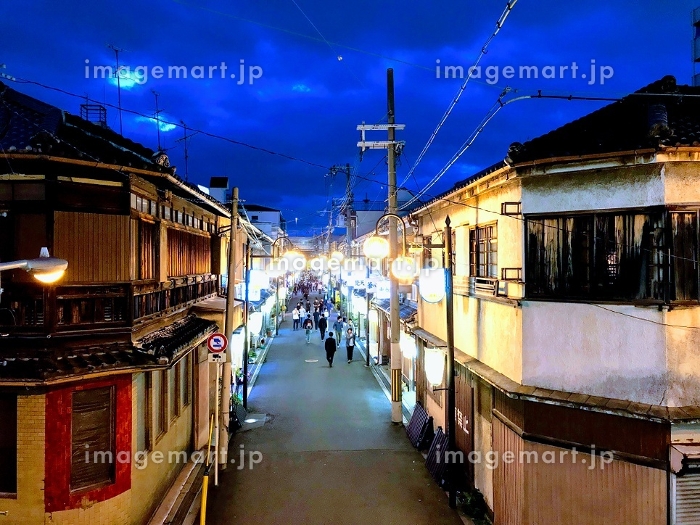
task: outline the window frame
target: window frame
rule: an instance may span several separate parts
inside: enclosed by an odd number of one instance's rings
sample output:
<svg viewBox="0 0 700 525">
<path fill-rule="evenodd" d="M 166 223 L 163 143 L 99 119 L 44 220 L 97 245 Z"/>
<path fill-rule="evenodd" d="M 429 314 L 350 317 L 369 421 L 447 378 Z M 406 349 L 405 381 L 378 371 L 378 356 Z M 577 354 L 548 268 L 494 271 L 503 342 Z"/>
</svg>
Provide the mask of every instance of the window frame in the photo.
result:
<svg viewBox="0 0 700 525">
<path fill-rule="evenodd" d="M 469 277 L 475 277 L 493 279 L 498 279 L 498 224 L 495 220 L 494 222 L 469 227 Z M 484 233 L 483 242 L 479 237 L 480 232 Z M 487 248 L 484 250 L 479 249 L 482 244 Z M 481 261 L 482 252 L 484 255 L 483 264 Z M 494 244 L 496 249 L 492 249 Z"/>
</svg>

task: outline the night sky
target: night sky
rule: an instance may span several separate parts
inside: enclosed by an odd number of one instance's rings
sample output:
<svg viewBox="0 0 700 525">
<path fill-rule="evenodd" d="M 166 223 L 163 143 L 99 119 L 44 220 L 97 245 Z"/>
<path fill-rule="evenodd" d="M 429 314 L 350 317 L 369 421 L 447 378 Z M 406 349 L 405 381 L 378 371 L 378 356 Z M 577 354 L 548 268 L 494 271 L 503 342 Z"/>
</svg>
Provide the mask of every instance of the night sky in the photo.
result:
<svg viewBox="0 0 700 525">
<path fill-rule="evenodd" d="M 357 124 L 386 122 L 386 68 L 395 69 L 396 121 L 407 125 L 397 138 L 407 141 L 397 175 L 401 183 L 464 80 L 436 78 L 436 65 L 471 67 L 507 4 L 504 0 L 423 2 L 283 0 L 227 2 L 221 0 L 79 1 L 4 0 L 0 5 L 0 64 L 7 64 L 3 73 L 116 105 L 117 91 L 114 79 L 86 78 L 85 66 L 116 65 L 109 43 L 121 48 L 120 64 L 132 68 L 162 66 L 186 66 L 189 77 L 226 62 L 226 79 L 215 69 L 212 78 L 124 80 L 121 93 L 122 107 L 147 116 L 123 112 L 124 135 L 153 149 L 157 148 L 156 123 L 146 117 L 155 111 L 154 89 L 158 93 L 162 119 L 309 162 L 300 162 L 197 133 L 189 139 L 189 182 L 207 185 L 211 176 L 230 176 L 244 201 L 282 209 L 292 235 L 317 234 L 328 221 L 329 198 L 343 196 L 345 182 L 342 176 L 333 180 L 322 167 L 350 164 L 356 168 L 355 198 L 381 202 L 386 198 L 386 167 L 381 150 L 369 151 L 359 163 Z M 541 92 L 546 94 L 619 97 L 672 73 L 680 84 L 691 83 L 691 11 L 700 0 L 584 1 L 518 0 L 481 62 L 481 78 L 471 79 L 461 99 L 405 187 L 415 192 L 424 186 L 472 133 L 507 86 L 517 90 L 508 97 Z M 425 196 L 435 196 L 462 179 L 504 158 L 510 143 L 531 139 L 603 106 L 599 101 L 524 100 L 508 105 L 492 119 L 467 152 Z M 3 80 L 16 89 L 78 115 L 83 99 L 37 85 Z M 181 178 L 185 175 L 183 128 L 161 123 L 161 140 Z M 520 66 L 538 66 L 542 78 L 545 66 L 556 66 L 556 78 L 518 79 Z M 591 61 L 615 71 L 611 79 L 589 85 Z M 487 77 L 488 66 L 516 68 L 513 79 Z M 108 125 L 119 131 L 118 110 L 108 107 Z M 250 84 L 250 66 L 260 67 L 263 74 Z M 247 73 L 242 84 L 238 76 L 241 60 Z M 386 139 L 383 131 L 369 136 L 373 140 Z M 572 78 L 570 65 L 578 64 L 577 78 Z M 559 66 L 570 66 L 561 78 Z"/>
</svg>

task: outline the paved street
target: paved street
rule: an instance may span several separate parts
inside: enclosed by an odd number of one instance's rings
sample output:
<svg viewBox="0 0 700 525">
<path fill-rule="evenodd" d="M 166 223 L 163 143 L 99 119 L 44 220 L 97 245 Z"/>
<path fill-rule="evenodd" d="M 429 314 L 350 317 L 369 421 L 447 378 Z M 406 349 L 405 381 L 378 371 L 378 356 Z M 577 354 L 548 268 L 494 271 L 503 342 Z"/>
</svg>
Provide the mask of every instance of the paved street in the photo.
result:
<svg viewBox="0 0 700 525">
<path fill-rule="evenodd" d="M 268 352 L 249 401 L 249 412 L 268 413 L 269 421 L 263 426 L 235 435 L 229 456 L 237 462 L 221 473 L 219 487 L 211 487 L 207 523 L 276 524 L 462 524 L 456 512 L 449 508 L 446 497 L 429 476 L 420 453 L 410 445 L 403 427 L 390 424 L 390 404 L 371 372 L 363 366 L 362 357 L 356 348 L 354 361 L 348 365 L 344 347 L 337 353 L 333 368 L 328 368 L 319 332 L 314 332 L 311 344 L 306 344 L 303 330 L 293 331 L 290 314 Z M 249 470 L 250 453 L 261 452 L 261 462 Z M 238 470 L 241 449 L 245 451 L 245 469 Z"/>
</svg>

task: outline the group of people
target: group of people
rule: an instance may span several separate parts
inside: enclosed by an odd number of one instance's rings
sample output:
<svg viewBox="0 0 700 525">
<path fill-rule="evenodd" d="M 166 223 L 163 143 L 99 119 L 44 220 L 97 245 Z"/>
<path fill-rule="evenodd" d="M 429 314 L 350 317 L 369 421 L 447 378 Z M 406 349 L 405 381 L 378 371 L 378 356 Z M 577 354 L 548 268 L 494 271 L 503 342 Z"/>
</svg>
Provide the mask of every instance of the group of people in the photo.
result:
<svg viewBox="0 0 700 525">
<path fill-rule="evenodd" d="M 348 363 L 352 363 L 355 343 L 355 331 L 352 319 L 348 321 L 339 311 L 330 331 L 329 326 L 331 313 L 333 306 L 330 300 L 314 299 L 313 304 L 308 298 L 308 289 L 312 287 L 306 284 L 301 284 L 294 290 L 304 294 L 304 300 L 300 300 L 292 311 L 293 331 L 301 329 L 305 330 L 306 343 L 310 345 L 312 331 L 318 331 L 326 352 L 326 357 L 330 367 L 332 367 L 334 356 L 343 339 L 343 333 L 345 337 L 345 343 Z M 328 330 L 328 338 L 325 337 Z"/>
</svg>

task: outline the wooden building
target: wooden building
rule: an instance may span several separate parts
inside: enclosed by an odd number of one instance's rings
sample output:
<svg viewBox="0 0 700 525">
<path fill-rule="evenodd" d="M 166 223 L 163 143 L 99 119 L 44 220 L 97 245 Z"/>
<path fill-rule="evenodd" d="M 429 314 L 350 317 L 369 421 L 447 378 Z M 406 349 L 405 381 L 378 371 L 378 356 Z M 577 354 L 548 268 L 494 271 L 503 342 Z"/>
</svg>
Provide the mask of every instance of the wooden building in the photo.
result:
<svg viewBox="0 0 700 525">
<path fill-rule="evenodd" d="M 7 422 L 0 429 L 0 510 L 8 511 L 6 523 L 89 523 L 144 524 L 185 464 L 192 464 L 190 454 L 203 446 L 213 405 L 209 397 L 213 384 L 207 361 L 206 338 L 223 323 L 191 314 L 192 307 L 217 297 L 227 262 L 228 239 L 218 233 L 230 223 L 230 213 L 216 200 L 178 178 L 166 158 L 114 132 L 0 85 L 0 261 L 36 258 L 41 247 L 48 247 L 51 255 L 69 261 L 64 278 L 54 285 L 41 285 L 20 269 L 3 273 L 0 301 L 0 420 Z M 241 324 L 241 308 L 236 308 L 235 320 Z"/>
</svg>

